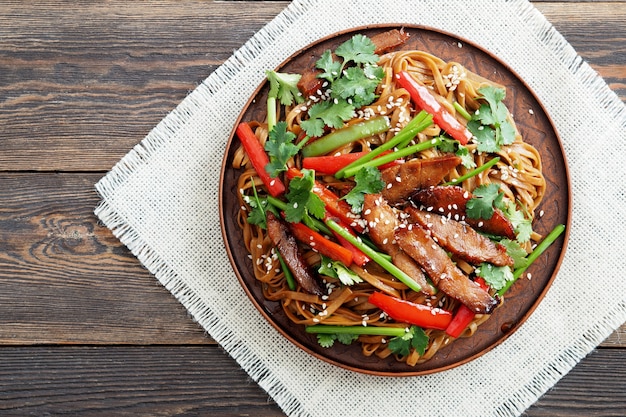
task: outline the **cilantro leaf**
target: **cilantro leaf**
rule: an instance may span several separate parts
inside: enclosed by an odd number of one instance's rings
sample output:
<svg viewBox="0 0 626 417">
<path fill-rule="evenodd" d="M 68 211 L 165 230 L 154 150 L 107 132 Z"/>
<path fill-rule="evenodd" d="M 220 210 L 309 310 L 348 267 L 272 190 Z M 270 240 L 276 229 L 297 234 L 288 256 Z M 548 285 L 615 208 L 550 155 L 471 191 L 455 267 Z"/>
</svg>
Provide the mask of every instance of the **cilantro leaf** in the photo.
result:
<svg viewBox="0 0 626 417">
<path fill-rule="evenodd" d="M 334 53 L 338 56 L 344 58 L 345 62 L 351 61 L 358 64 L 373 64 L 379 61 L 379 57 L 374 53 L 375 49 L 375 44 L 367 37 L 361 34 L 357 34 L 337 47 Z"/>
<path fill-rule="evenodd" d="M 518 242 L 523 243 L 529 241 L 532 233 L 532 224 L 531 220 L 527 218 L 521 210 L 517 210 L 514 204 L 510 203 L 506 208 L 504 212 L 507 217 L 511 222 L 513 226 Z"/>
<path fill-rule="evenodd" d="M 354 115 L 354 106 L 343 100 L 337 100 L 337 102 L 327 101 L 322 101 L 315 104 L 309 109 L 309 119 L 302 121 L 301 126 L 309 137 L 321 137 L 324 133 L 324 126 L 338 128 L 343 126 L 344 121 L 351 119 Z"/>
<path fill-rule="evenodd" d="M 267 198 L 260 198 L 257 193 L 255 188 L 253 185 L 254 196 L 242 195 L 244 201 L 251 209 L 246 220 L 250 224 L 258 225 L 263 229 L 267 229 L 266 218 L 266 212 L 269 211 L 273 212 L 277 216 L 279 216 L 278 210 L 271 204 L 269 202 Z"/>
<path fill-rule="evenodd" d="M 377 96 L 373 93 L 380 82 L 384 73 L 382 68 L 367 66 L 365 68 L 355 67 L 351 67 L 345 70 L 343 76 L 334 82 L 332 88 L 333 97 L 352 100 L 354 107 L 359 108 L 373 102 Z"/>
<path fill-rule="evenodd" d="M 315 67 L 323 71 L 318 77 L 326 80 L 332 82 L 335 78 L 339 77 L 342 70 L 342 66 L 341 62 L 334 60 L 332 54 L 330 50 L 326 50 L 318 60 Z"/>
<path fill-rule="evenodd" d="M 270 161 L 265 168 L 272 178 L 276 177 L 281 172 L 286 171 L 287 167 L 287 161 L 297 153 L 299 149 L 299 147 L 293 143 L 296 137 L 294 133 L 287 131 L 287 122 L 281 121 L 276 124 L 269 133 L 269 137 L 265 144 L 264 148 L 269 155 Z"/>
<path fill-rule="evenodd" d="M 481 95 L 489 104 L 492 109 L 496 108 L 505 98 L 507 92 L 503 89 L 492 86 L 485 86 L 478 89 L 478 91 Z"/>
<path fill-rule="evenodd" d="M 342 126 L 345 121 L 354 117 L 356 109 L 371 103 L 376 99 L 375 91 L 384 76 L 384 69 L 375 65 L 379 58 L 375 53 L 375 46 L 370 39 L 362 35 L 355 35 L 335 49 L 334 53 L 327 49 L 317 61 L 315 65 L 321 72 L 318 77 L 327 80 L 329 85 L 330 97 L 311 106 L 308 111 L 308 119 L 302 121 L 301 126 L 309 137 L 319 137 L 323 135 L 325 127 L 338 128 Z"/>
<path fill-rule="evenodd" d="M 323 219 L 325 212 L 325 203 L 315 194 L 312 191 L 314 185 L 315 177 L 314 171 L 303 169 L 301 177 L 296 177 L 291 180 L 289 184 L 289 190 L 286 196 L 289 204 L 285 210 L 285 218 L 288 222 L 297 223 L 301 221 L 308 214 L 319 219 Z"/>
<path fill-rule="evenodd" d="M 501 140 L 500 140 L 503 145 L 507 145 L 511 144 L 515 141 L 516 133 L 515 129 L 511 123 L 507 119 L 500 124 L 499 128 L 499 132 Z"/>
<path fill-rule="evenodd" d="M 527 252 L 522 248 L 518 242 L 508 239 L 502 239 L 499 244 L 503 245 L 506 249 L 507 253 L 514 261 L 513 269 L 524 268 L 530 264 L 527 258 Z"/>
<path fill-rule="evenodd" d="M 380 172 L 376 167 L 363 167 L 355 174 L 354 179 L 356 183 L 355 187 L 341 199 L 345 199 L 352 208 L 352 212 L 357 213 L 361 212 L 364 201 L 364 194 L 374 194 L 382 191 L 385 185 Z"/>
<path fill-rule="evenodd" d="M 473 196 L 466 204 L 466 212 L 468 217 L 475 219 L 482 218 L 488 220 L 493 216 L 494 208 L 498 208 L 502 206 L 502 201 L 504 194 L 500 192 L 500 186 L 497 184 L 484 184 L 477 187 L 473 192 Z"/>
<path fill-rule="evenodd" d="M 455 152 L 456 156 L 460 157 L 461 159 L 461 163 L 464 167 L 468 169 L 472 169 L 476 168 L 476 164 L 473 155 L 470 153 L 468 148 L 464 146 L 459 144 L 458 146 L 458 150 Z"/>
<path fill-rule="evenodd" d="M 321 346 L 325 348 L 329 348 L 333 346 L 335 341 L 336 340 L 345 345 L 349 345 L 360 336 L 356 334 L 340 333 L 317 333 L 318 342 Z"/>
<path fill-rule="evenodd" d="M 420 355 L 423 355 L 426 349 L 428 342 L 428 337 L 422 328 L 415 326 L 411 326 L 408 332 L 407 332 L 402 336 L 395 337 L 389 341 L 388 346 L 392 352 L 401 356 L 406 356 L 410 354 L 411 348 L 415 349 Z"/>
<path fill-rule="evenodd" d="M 295 102 L 301 104 L 304 100 L 297 86 L 301 76 L 300 74 L 281 73 L 279 72 L 268 70 L 266 74 L 270 84 L 269 96 L 279 99 L 280 103 L 284 105 L 291 105 Z"/>
<path fill-rule="evenodd" d="M 481 122 L 482 124 L 487 126 L 497 124 L 498 120 L 495 116 L 490 106 L 486 104 L 482 104 L 478 110 L 475 114 L 473 118 Z"/>
<path fill-rule="evenodd" d="M 449 153 L 453 153 L 457 156 L 461 158 L 461 163 L 465 168 L 470 169 L 474 169 L 476 166 L 476 164 L 473 157 L 466 146 L 461 145 L 458 141 L 449 138 L 441 134 L 438 138 L 440 142 L 436 147 L 442 152 Z"/>
<path fill-rule="evenodd" d="M 338 261 L 335 261 L 321 254 L 321 262 L 318 271 L 320 274 L 339 279 L 343 285 L 351 286 L 357 283 L 362 283 L 363 279 L 357 274 L 342 263 Z"/>
<path fill-rule="evenodd" d="M 335 334 L 330 334 L 318 333 L 317 336 L 318 342 L 321 346 L 325 348 L 329 348 L 333 346 L 334 342 L 337 338 Z"/>
<path fill-rule="evenodd" d="M 479 89 L 480 97 L 486 101 L 486 104 L 481 104 L 478 111 L 473 115 L 467 126 L 478 145 L 477 150 L 480 152 L 498 152 L 502 145 L 508 145 L 514 142 L 516 134 L 515 129 L 511 123 L 507 118 L 509 113 L 507 108 L 503 101 L 506 95 L 505 89 L 492 86 L 484 86 Z"/>
<path fill-rule="evenodd" d="M 492 264 L 488 263 L 483 263 L 476 269 L 478 276 L 483 277 L 485 281 L 488 285 L 496 290 L 500 290 L 505 286 L 508 281 L 514 280 L 513 272 L 509 266 L 496 266 Z"/>
<path fill-rule="evenodd" d="M 340 333 L 336 334 L 336 339 L 341 343 L 347 345 L 349 345 L 359 337 L 359 335 L 355 334 L 351 334 Z"/>
<path fill-rule="evenodd" d="M 478 144 L 477 149 L 479 152 L 494 153 L 498 151 L 499 147 L 497 143 L 496 138 L 495 130 L 489 126 L 485 126 L 478 120 L 473 120 L 468 121 L 467 126 L 468 130 L 472 133 L 474 139 Z"/>
</svg>

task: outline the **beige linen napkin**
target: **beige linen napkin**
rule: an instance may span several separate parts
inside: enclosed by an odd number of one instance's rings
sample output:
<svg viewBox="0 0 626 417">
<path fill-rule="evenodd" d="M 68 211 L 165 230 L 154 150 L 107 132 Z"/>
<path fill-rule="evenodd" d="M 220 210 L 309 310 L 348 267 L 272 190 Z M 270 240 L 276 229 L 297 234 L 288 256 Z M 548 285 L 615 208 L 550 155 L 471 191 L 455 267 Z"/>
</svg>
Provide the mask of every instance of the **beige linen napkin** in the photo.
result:
<svg viewBox="0 0 626 417">
<path fill-rule="evenodd" d="M 413 415 L 514 416 L 525 410 L 626 319 L 626 269 L 623 239 L 626 233 L 626 215 L 626 165 L 615 155 L 626 155 L 626 107 L 532 5 L 525 1 L 483 1 L 478 9 L 468 1 L 387 0 L 297 0 L 260 31 L 199 86 L 95 186 L 103 199 L 95 213 L 195 318 L 268 393 L 287 414 L 297 416 L 388 416 Z M 322 362 L 295 347 L 265 322 L 241 289 L 230 266 L 221 238 L 217 200 L 220 165 L 228 136 L 242 107 L 264 77 L 264 70 L 275 67 L 290 55 L 314 40 L 339 30 L 372 23 L 406 23 L 430 26 L 464 37 L 498 56 L 524 79 L 542 101 L 560 133 L 571 170 L 573 203 L 570 243 L 558 276 L 543 302 L 525 324 L 500 346 L 474 361 L 451 370 L 427 376 L 404 378 L 375 377 L 347 371 Z"/>
</svg>

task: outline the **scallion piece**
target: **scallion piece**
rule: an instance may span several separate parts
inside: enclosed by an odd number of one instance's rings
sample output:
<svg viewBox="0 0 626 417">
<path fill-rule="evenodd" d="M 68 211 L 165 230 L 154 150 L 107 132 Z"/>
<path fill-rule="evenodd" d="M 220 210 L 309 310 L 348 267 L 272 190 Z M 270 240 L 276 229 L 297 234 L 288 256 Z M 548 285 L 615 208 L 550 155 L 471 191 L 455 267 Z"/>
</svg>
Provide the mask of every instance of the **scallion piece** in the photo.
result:
<svg viewBox="0 0 626 417">
<path fill-rule="evenodd" d="M 519 277 L 523 274 L 532 263 L 560 236 L 565 230 L 565 225 L 559 224 L 543 239 L 527 257 L 528 262 L 526 266 L 516 269 L 513 273 L 513 280 L 507 281 L 506 285 L 498 291 L 497 295 L 501 296 L 505 294 Z"/>
<path fill-rule="evenodd" d="M 379 253 L 363 243 L 356 237 L 352 235 L 345 229 L 331 219 L 324 221 L 328 227 L 360 250 L 378 264 L 384 269 L 410 288 L 418 293 L 421 289 L 420 285 L 408 275 Z"/>
</svg>

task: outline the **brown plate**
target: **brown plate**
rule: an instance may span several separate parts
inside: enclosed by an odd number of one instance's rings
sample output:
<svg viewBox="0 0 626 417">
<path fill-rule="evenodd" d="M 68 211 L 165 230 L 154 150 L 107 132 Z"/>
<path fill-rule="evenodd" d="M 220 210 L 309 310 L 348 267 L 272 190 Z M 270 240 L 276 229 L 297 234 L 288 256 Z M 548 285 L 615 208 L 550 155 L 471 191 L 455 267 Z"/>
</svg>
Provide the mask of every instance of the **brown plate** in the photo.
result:
<svg viewBox="0 0 626 417">
<path fill-rule="evenodd" d="M 242 233 L 235 220 L 238 209 L 236 184 L 240 171 L 231 168 L 233 155 L 239 144 L 233 128 L 223 160 L 219 197 L 222 231 L 228 254 L 239 281 L 255 306 L 268 321 L 291 342 L 318 358 L 347 369 L 370 374 L 390 376 L 409 376 L 437 372 L 465 363 L 483 354 L 504 340 L 522 324 L 538 305 L 555 277 L 564 255 L 569 229 L 528 269 L 533 279 L 520 278 L 506 295 L 506 301 L 472 337 L 457 340 L 437 353 L 435 357 L 425 363 L 411 367 L 392 358 L 382 359 L 362 355 L 360 347 L 355 344 L 348 346 L 337 343 L 330 349 L 322 348 L 317 342 L 316 336 L 305 333 L 304 326 L 293 324 L 282 311 L 280 303 L 267 301 L 263 296 L 261 285 L 255 280 L 250 259 L 242 242 Z M 547 190 L 540 208 L 545 214 L 535 220 L 532 228 L 544 236 L 559 223 L 569 225 L 571 210 L 568 172 L 563 150 L 557 133 L 546 111 L 525 82 L 495 56 L 468 41 L 440 31 L 418 26 L 402 26 L 411 36 L 401 49 L 427 51 L 447 61 L 459 62 L 471 71 L 504 85 L 507 90 L 506 104 L 515 117 L 516 123 L 526 141 L 535 146 L 541 154 L 544 174 L 547 181 Z M 313 43 L 287 59 L 278 69 L 284 72 L 302 72 L 304 68 L 312 67 L 324 50 L 334 48 L 357 33 L 369 36 L 399 26 L 378 25 L 352 29 L 338 33 Z M 241 121 L 264 120 L 266 111 L 265 104 L 268 87 L 264 82 L 251 97 L 235 125 Z"/>
</svg>

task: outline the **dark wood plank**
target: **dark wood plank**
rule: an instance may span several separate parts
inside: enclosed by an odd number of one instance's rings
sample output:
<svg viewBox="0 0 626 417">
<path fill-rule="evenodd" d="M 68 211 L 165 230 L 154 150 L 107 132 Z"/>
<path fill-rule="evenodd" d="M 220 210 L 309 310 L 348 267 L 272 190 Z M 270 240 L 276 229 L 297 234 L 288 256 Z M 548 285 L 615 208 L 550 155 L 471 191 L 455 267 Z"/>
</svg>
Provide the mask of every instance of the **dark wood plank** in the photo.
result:
<svg viewBox="0 0 626 417">
<path fill-rule="evenodd" d="M 275 416 L 283 415 L 281 411 L 255 383 L 225 353 L 215 346 L 176 347 L 154 346 L 150 347 L 0 347 L 0 415 L 80 415 L 84 417 L 118 415 L 146 416 L 150 415 Z M 586 415 L 621 416 L 626 408 L 626 350 L 601 349 L 595 351 L 525 413 L 526 417 Z"/>
<path fill-rule="evenodd" d="M 0 348 L 0 415 L 79 415 L 84 417 L 107 416 L 151 416 L 182 415 L 222 416 L 273 416 L 282 415 L 279 409 L 259 386 L 252 382 L 244 371 L 217 346 L 193 347 L 163 347 L 80 347 Z"/>
<path fill-rule="evenodd" d="M 536 3 L 535 5 L 555 27 L 572 45 L 576 50 L 605 80 L 611 89 L 616 92 L 622 100 L 626 102 L 626 3 L 618 5 L 608 2 L 584 2 L 564 5 L 559 2 Z M 610 38 L 605 45 L 601 39 L 605 37 Z"/>
<path fill-rule="evenodd" d="M 0 288 L 0 344 L 37 344 L 46 343 L 67 344 L 86 343 L 90 344 L 115 343 L 179 343 L 194 344 L 212 343 L 197 324 L 191 320 L 183 307 L 174 298 L 104 226 L 98 223 L 93 210 L 99 200 L 93 186 L 102 174 L 18 174 L 0 174 Z"/>
<path fill-rule="evenodd" d="M 0 170 L 57 170 L 76 171 L 107 170 L 138 142 L 200 82 L 266 23 L 282 10 L 289 2 L 222 2 L 201 2 L 188 0 L 181 2 L 132 2 L 82 3 L 78 19 L 71 3 L 43 2 L 28 6 L 19 2 L 6 4 L 0 12 L 0 97 L 0 124 L 3 128 L 3 150 L 0 154 Z M 615 6 L 615 2 L 569 3 L 564 7 L 559 3 L 541 3 L 535 4 L 608 82 L 622 98 L 626 98 L 624 32 L 626 7 Z"/>
<path fill-rule="evenodd" d="M 53 1 L 33 4 L 29 7 L 19 2 L 3 6 L 0 15 L 0 123 L 3 133 L 3 149 L 0 153 L 0 170 L 65 170 L 74 171 L 107 170 L 138 142 L 199 83 L 265 24 L 286 6 L 285 2 L 269 2 L 253 9 L 249 4 L 195 1 L 134 3 L 123 1 L 81 3 L 79 15 L 71 2 L 61 5 Z"/>
<path fill-rule="evenodd" d="M 559 381 L 557 385 L 540 398 L 523 416 L 527 417 L 584 416 L 623 417 L 626 409 L 626 369 L 624 365 L 626 358 L 626 351 L 622 349 L 618 350 L 608 349 L 597 349 L 581 362 L 568 374 Z"/>
</svg>

